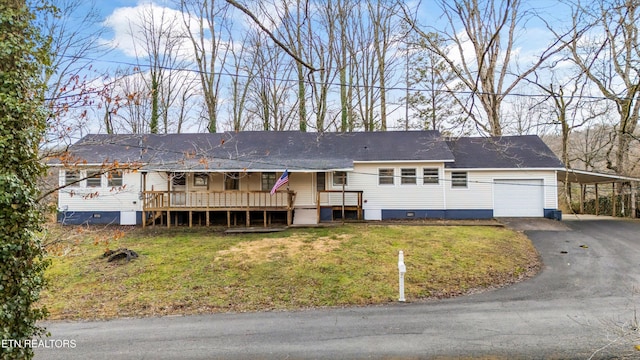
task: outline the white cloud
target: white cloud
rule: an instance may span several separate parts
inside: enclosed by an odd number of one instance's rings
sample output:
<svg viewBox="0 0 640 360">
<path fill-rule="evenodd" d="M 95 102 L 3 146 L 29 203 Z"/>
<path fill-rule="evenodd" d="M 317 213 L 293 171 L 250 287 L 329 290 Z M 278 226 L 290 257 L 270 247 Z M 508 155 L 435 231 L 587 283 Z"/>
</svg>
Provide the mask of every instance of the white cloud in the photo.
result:
<svg viewBox="0 0 640 360">
<path fill-rule="evenodd" d="M 121 51 L 126 56 L 133 58 L 143 58 L 148 56 L 148 47 L 145 40 L 145 29 L 152 30 L 156 33 L 170 33 L 174 36 L 187 31 L 184 22 L 184 16 L 182 12 L 168 7 L 160 6 L 152 2 L 141 3 L 134 7 L 123 7 L 117 8 L 107 17 L 102 24 L 113 31 L 113 38 L 105 41 L 114 48 Z M 192 46 L 188 39 L 183 37 L 175 47 L 175 51 L 182 59 L 193 59 L 193 53 Z M 196 21 L 189 19 L 190 23 Z"/>
</svg>

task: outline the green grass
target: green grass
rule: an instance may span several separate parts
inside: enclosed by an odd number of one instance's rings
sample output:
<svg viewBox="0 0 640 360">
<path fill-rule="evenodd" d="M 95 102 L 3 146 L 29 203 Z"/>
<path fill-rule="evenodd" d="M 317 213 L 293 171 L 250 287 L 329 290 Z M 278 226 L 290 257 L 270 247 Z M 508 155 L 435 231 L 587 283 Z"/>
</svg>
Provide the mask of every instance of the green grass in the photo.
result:
<svg viewBox="0 0 640 360">
<path fill-rule="evenodd" d="M 47 272 L 48 288 L 42 295 L 42 301 L 50 311 L 50 319 L 85 319 L 240 311 L 274 310 L 388 303 L 397 300 L 398 292 L 397 254 L 400 249 L 404 251 L 407 269 L 405 289 L 407 301 L 454 296 L 485 288 L 506 285 L 534 272 L 539 266 L 538 255 L 529 240 L 521 234 L 500 227 L 464 226 L 421 226 L 356 224 L 330 228 L 292 229 L 280 233 L 260 234 L 226 235 L 208 229 L 134 230 L 109 244 L 110 249 L 125 247 L 139 252 L 140 258 L 127 262 L 109 263 L 101 256 L 106 246 L 91 233 L 62 250 L 58 247 Z M 101 239 L 109 239 L 108 230 L 102 230 Z"/>
</svg>

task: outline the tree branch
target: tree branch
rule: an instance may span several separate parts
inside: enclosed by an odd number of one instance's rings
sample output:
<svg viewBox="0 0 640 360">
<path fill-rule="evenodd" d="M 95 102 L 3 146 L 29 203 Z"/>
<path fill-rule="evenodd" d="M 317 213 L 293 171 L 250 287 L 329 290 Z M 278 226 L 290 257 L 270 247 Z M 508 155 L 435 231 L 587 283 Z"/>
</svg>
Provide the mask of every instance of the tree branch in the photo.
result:
<svg viewBox="0 0 640 360">
<path fill-rule="evenodd" d="M 276 36 L 262 24 L 255 14 L 254 14 L 248 9 L 236 1 L 234 0 L 226 0 L 226 2 L 235 7 L 244 13 L 252 19 L 260 28 L 265 33 L 283 50 L 297 62 L 304 66 L 312 72 L 318 71 L 324 69 L 317 69 L 312 65 L 306 62 L 300 57 L 290 50 L 285 44 L 278 40 Z"/>
</svg>

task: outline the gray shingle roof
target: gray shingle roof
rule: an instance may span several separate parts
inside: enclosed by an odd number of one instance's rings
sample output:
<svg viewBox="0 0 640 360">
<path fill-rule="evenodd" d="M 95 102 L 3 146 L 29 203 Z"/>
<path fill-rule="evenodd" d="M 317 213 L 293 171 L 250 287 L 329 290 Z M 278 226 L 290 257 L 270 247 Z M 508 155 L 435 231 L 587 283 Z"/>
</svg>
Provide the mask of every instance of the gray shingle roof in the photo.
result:
<svg viewBox="0 0 640 360">
<path fill-rule="evenodd" d="M 166 170 L 240 170 L 244 169 L 267 170 L 324 170 L 353 168 L 353 161 L 422 160 L 444 161 L 453 159 L 452 153 L 436 131 L 369 133 L 308 133 L 292 132 L 231 132 L 211 134 L 181 134 L 159 135 L 155 134 L 135 135 L 90 135 L 85 137 L 71 147 L 70 151 L 74 157 L 84 160 L 89 164 L 117 161 L 122 163 L 135 162 L 145 163 L 147 169 Z"/>
<path fill-rule="evenodd" d="M 519 136 L 487 137 L 465 137 L 453 140 L 446 141 L 455 156 L 455 162 L 446 164 L 447 168 L 564 168 L 563 164 L 542 140 L 538 136 L 532 135 Z"/>
<path fill-rule="evenodd" d="M 234 132 L 197 134 L 91 135 L 85 137 L 71 147 L 70 151 L 74 157 L 89 164 L 99 164 L 117 161 L 121 163 L 143 162 L 146 169 L 173 171 L 200 170 L 220 171 L 249 170 L 291 170 L 320 171 L 352 168 L 355 161 L 443 161 L 448 163 L 448 167 L 463 168 L 479 168 L 562 167 L 561 163 L 537 136 L 490 138 L 465 138 L 445 142 L 438 131 L 322 133 L 308 133 L 292 131 L 276 132 Z"/>
</svg>

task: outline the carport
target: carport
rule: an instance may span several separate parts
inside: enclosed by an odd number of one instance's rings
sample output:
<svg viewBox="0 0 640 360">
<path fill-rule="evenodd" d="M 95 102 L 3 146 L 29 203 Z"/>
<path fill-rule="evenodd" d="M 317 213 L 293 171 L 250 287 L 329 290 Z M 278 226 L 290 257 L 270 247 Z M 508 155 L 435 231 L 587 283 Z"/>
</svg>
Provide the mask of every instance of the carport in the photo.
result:
<svg viewBox="0 0 640 360">
<path fill-rule="evenodd" d="M 593 210 L 595 215 L 603 215 L 636 217 L 637 205 L 637 187 L 640 182 L 640 178 L 636 178 L 611 174 L 606 174 L 574 169 L 564 169 L 557 172 L 557 180 L 565 184 L 566 193 L 569 194 L 569 202 L 573 204 L 572 187 L 573 184 L 578 184 L 580 188 L 579 194 L 580 214 L 585 214 L 585 205 L 588 200 L 588 194 L 594 193 L 594 208 Z M 600 203 L 603 199 L 610 200 L 610 212 L 604 213 Z M 622 209 L 618 213 L 618 207 Z"/>
</svg>

